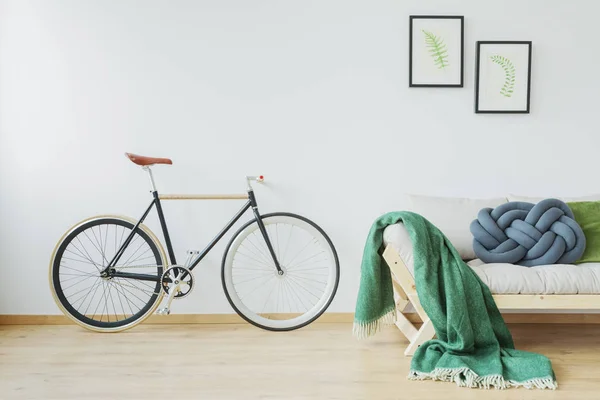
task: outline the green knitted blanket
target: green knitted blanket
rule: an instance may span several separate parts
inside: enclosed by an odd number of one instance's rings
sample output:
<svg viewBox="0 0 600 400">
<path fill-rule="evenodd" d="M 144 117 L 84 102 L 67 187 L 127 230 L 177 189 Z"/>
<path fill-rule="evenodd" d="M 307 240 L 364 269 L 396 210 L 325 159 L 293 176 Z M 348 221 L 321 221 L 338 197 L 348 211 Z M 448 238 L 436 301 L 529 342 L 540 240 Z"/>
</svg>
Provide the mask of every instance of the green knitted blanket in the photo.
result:
<svg viewBox="0 0 600 400">
<path fill-rule="evenodd" d="M 522 386 L 528 388 L 555 389 L 557 385 L 550 360 L 543 355 L 514 349 L 513 339 L 496 305 L 489 289 L 469 266 L 464 263 L 456 250 L 444 235 L 432 224 L 420 215 L 409 212 L 394 212 L 383 215 L 375 221 L 368 235 L 362 262 L 360 287 L 357 301 L 353 333 L 360 339 L 375 334 L 383 323 L 393 322 L 395 318 L 391 273 L 380 255 L 383 243 L 383 231 L 387 225 L 403 222 L 408 231 L 413 244 L 414 262 L 414 274 L 417 291 L 422 307 L 432 321 L 437 337 L 419 346 L 412 359 L 408 379 L 452 381 L 458 385 L 474 388 L 504 388 Z"/>
</svg>

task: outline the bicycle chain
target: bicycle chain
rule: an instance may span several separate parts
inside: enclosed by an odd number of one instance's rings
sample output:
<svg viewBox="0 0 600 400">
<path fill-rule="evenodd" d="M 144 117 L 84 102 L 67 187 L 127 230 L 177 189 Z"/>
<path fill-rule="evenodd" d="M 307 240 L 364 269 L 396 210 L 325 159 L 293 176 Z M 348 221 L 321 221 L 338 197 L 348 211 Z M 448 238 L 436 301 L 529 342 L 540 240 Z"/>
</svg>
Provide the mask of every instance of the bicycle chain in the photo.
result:
<svg viewBox="0 0 600 400">
<path fill-rule="evenodd" d="M 147 294 L 160 294 L 160 292 L 154 292 L 149 290 L 147 291 L 139 287 L 138 287 L 124 283 L 118 282 L 114 284 L 116 284 L 125 287 L 136 289 L 143 292 Z"/>
<path fill-rule="evenodd" d="M 158 291 L 160 292 L 147 291 L 141 288 L 131 285 L 125 283 L 117 282 L 119 283 L 114 283 L 122 286 L 131 288 L 136 289 L 143 292 L 147 294 L 159 294 L 162 292 Z M 117 266 L 113 267 L 116 270 L 131 268 L 143 268 L 156 267 L 160 266 L 164 268 L 164 267 L 165 266 L 153 264 L 155 265 L 150 265 L 128 266 L 120 266 L 122 267 Z"/>
<path fill-rule="evenodd" d="M 163 265 L 159 265 L 154 264 L 150 265 L 146 265 L 130 266 L 116 266 L 111 268 L 119 269 L 136 268 L 152 268 L 159 267 L 168 268 L 171 266 L 169 265 L 165 266 Z"/>
</svg>

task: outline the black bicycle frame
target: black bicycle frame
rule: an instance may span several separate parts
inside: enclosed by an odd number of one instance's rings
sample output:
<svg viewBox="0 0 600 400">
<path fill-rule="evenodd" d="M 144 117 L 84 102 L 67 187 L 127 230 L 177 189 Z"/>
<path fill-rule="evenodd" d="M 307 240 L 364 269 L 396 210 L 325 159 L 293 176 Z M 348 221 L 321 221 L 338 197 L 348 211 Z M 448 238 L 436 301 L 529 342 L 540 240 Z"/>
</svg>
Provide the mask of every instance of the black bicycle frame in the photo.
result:
<svg viewBox="0 0 600 400">
<path fill-rule="evenodd" d="M 156 207 L 171 265 L 177 265 L 169 233 L 158 192 L 154 191 L 152 201 L 106 268 L 102 272 L 102 276 L 107 276 L 158 282 L 161 278 L 155 275 L 122 272 L 115 269 L 117 263 L 132 240 L 136 232 L 155 205 Z M 241 217 L 248 209 L 252 208 L 255 220 L 258 225 L 265 242 L 279 274 L 283 273 L 275 253 L 258 209 L 256 200 L 253 190 L 248 190 L 248 200 L 244 205 L 231 219 L 225 226 L 195 258 L 187 268 L 192 271 Z"/>
</svg>

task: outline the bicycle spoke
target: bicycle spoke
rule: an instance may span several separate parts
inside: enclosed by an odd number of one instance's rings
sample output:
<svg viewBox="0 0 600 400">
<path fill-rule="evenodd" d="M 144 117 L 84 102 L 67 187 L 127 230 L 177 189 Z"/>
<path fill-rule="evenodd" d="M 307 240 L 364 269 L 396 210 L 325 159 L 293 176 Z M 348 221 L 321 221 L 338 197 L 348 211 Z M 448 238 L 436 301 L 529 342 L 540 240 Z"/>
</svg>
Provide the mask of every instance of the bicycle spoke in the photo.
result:
<svg viewBox="0 0 600 400">
<path fill-rule="evenodd" d="M 273 293 L 276 286 L 276 283 L 275 283 L 269 294 L 266 299 L 262 309 L 261 312 L 262 313 L 263 313 L 267 305 L 267 304 L 271 297 Z M 270 282 L 269 280 L 268 282 Z M 274 277 L 273 278 L 274 280 Z M 266 283 L 265 284 L 266 286 Z"/>
<path fill-rule="evenodd" d="M 132 263 L 138 262 L 142 260 L 153 259 L 155 258 L 153 254 L 150 256 L 142 257 L 145 255 L 149 252 L 152 252 L 152 249 L 149 247 L 135 259 L 128 262 L 128 264 L 130 267 Z M 154 268 L 157 266 L 155 265 L 151 265 L 152 268 Z"/>
<path fill-rule="evenodd" d="M 79 288 L 76 291 L 69 294 L 66 294 L 65 291 L 71 288 L 76 285 L 72 285 L 66 288 L 62 288 L 63 294 L 65 294 L 65 297 L 69 298 L 79 294 L 80 293 L 81 293 L 88 289 L 90 287 Z M 83 279 L 85 280 L 90 278 L 91 277 L 87 277 Z"/>
<path fill-rule="evenodd" d="M 107 260 L 103 250 L 102 249 L 102 231 L 100 228 L 100 226 L 98 226 L 98 237 L 96 237 L 96 234 L 93 227 L 91 228 L 90 229 L 94 235 L 94 237 L 97 241 L 98 245 L 98 250 L 102 256 L 102 258 L 108 265 L 108 260 Z"/>
<path fill-rule="evenodd" d="M 281 298 L 281 282 L 282 281 L 278 280 L 277 285 L 277 294 L 276 298 L 277 300 L 275 306 L 275 313 L 278 313 L 279 311 L 279 307 L 280 303 L 279 299 Z"/>
<path fill-rule="evenodd" d="M 83 263 L 82 261 L 68 257 L 64 256 L 62 258 L 65 260 L 73 261 L 79 263 Z"/>
<path fill-rule="evenodd" d="M 298 294 L 298 293 L 294 288 L 291 283 L 291 282 L 286 281 L 286 283 L 289 287 L 290 288 L 290 292 L 298 299 L 300 305 L 303 307 L 305 311 L 309 309 L 311 307 L 306 307 L 306 306 Z"/>
<path fill-rule="evenodd" d="M 146 302 L 139 297 L 134 293 L 127 288 L 131 286 L 126 286 L 121 283 L 113 281 L 114 283 L 120 286 L 121 289 L 123 294 L 126 292 L 137 299 L 142 305 L 142 307 L 135 305 L 134 299 L 130 299 L 130 301 L 139 309 L 137 310 L 141 309 Z M 149 293 L 143 292 L 147 295 Z"/>
<path fill-rule="evenodd" d="M 149 252 L 153 250 L 148 246 L 148 248 L 137 256 L 135 259 L 131 260 L 131 259 L 135 253 L 123 264 L 125 265 L 129 265 L 134 263 L 140 260 L 141 259 L 147 259 L 148 257 L 141 258 L 144 256 Z M 139 247 L 137 251 L 136 249 L 136 254 L 139 249 Z M 144 244 L 146 243 L 142 243 L 142 245 Z"/>
<path fill-rule="evenodd" d="M 106 254 L 106 248 L 108 240 L 108 233 L 109 229 L 107 225 L 106 230 L 104 244 L 103 250 L 103 254 Z M 108 260 L 107 263 L 109 262 Z"/>
<path fill-rule="evenodd" d="M 135 284 L 140 284 L 147 287 L 152 290 L 153 290 L 156 285 L 148 284 L 147 282 L 133 278 L 117 277 L 115 278 L 123 279 L 131 285 L 137 287 L 135 288 L 139 288 L 140 287 Z M 159 279 L 158 275 L 157 274 L 157 283 Z"/>
<path fill-rule="evenodd" d="M 309 290 L 302 284 L 297 281 L 292 277 L 290 277 L 290 281 L 295 283 L 296 284 L 301 288 L 307 293 L 309 294 L 318 300 L 320 298 L 317 296 Z"/>
<path fill-rule="evenodd" d="M 136 235 L 127 245 L 123 250 L 120 257 L 123 257 L 127 249 L 131 249 L 140 237 Z M 120 246 L 124 245 L 124 241 Z M 127 239 L 127 237 L 125 237 L 125 242 Z M 142 244 L 143 246 L 143 243 Z"/>
<path fill-rule="evenodd" d="M 85 277 L 67 287 L 62 289 L 63 291 L 63 292 L 86 280 L 91 278 L 95 276 L 88 276 L 86 277 Z M 62 283 L 61 281 L 61 287 L 62 285 L 63 281 Z"/>
<path fill-rule="evenodd" d="M 233 282 L 236 284 L 241 284 L 256 280 L 257 279 L 264 278 L 266 276 L 271 275 L 270 273 L 267 273 L 260 275 L 254 278 L 248 279 L 241 281 Z"/>
<path fill-rule="evenodd" d="M 102 257 L 102 254 L 99 248 L 91 239 L 88 235 L 87 232 L 84 231 L 82 232 L 94 247 L 98 252 Z M 101 264 L 103 265 L 103 261 Z"/>
<path fill-rule="evenodd" d="M 259 251 L 262 256 L 263 256 L 267 263 L 271 263 L 272 262 L 272 258 L 268 253 L 268 248 L 266 255 L 254 242 L 253 244 L 252 240 L 248 240 L 248 244 L 249 243 L 254 246 L 253 247 Z M 265 242 L 263 237 L 261 235 L 259 240 L 259 242 L 258 240 L 259 245 L 264 244 L 266 247 L 266 242 Z M 253 233 L 255 239 L 257 237 L 256 232 Z"/>
<path fill-rule="evenodd" d="M 279 243 L 278 224 L 275 224 L 275 237 L 277 238 L 276 240 L 277 252 L 276 254 L 278 259 L 280 258 L 280 254 Z"/>
<path fill-rule="evenodd" d="M 69 298 L 78 294 L 86 290 L 87 288 L 88 287 L 81 289 L 80 289 L 74 292 L 67 295 L 65 293 L 65 297 Z M 64 294 L 64 290 L 63 288 L 63 292 Z"/>
<path fill-rule="evenodd" d="M 305 281 L 316 282 L 320 284 L 327 285 L 327 282 L 324 282 L 317 280 L 296 275 L 289 275 L 291 276 L 298 279 L 302 279 L 305 283 L 309 284 L 309 283 Z M 313 284 L 312 284 L 312 286 L 317 286 Z"/>
<path fill-rule="evenodd" d="M 129 290 L 126 288 L 130 288 L 138 290 L 138 291 L 147 295 L 151 294 L 149 295 L 158 294 L 158 293 L 152 291 L 148 291 L 139 287 L 134 284 L 124 284 L 121 282 L 121 278 L 117 278 L 116 277 L 117 281 L 116 283 L 120 285 L 123 289 L 135 296 L 135 297 L 141 301 L 143 301 Z"/>
<path fill-rule="evenodd" d="M 131 259 L 139 250 L 145 243 L 146 242 L 142 242 L 136 249 L 123 264 L 126 265 L 128 264 Z"/>
<path fill-rule="evenodd" d="M 152 286 L 152 285 L 147 283 L 147 282 L 139 280 L 132 280 L 135 281 L 131 283 L 137 283 L 141 285 L 145 286 L 152 290 L 154 290 L 154 289 L 156 285 Z"/>
<path fill-rule="evenodd" d="M 70 253 L 74 256 L 78 257 L 82 260 L 78 260 L 76 261 L 83 262 L 89 264 L 96 265 L 95 263 L 84 255 L 78 250 L 78 253 L 76 253 L 72 251 L 67 248 L 65 251 Z M 77 249 L 76 246 L 73 246 L 73 247 Z"/>
<path fill-rule="evenodd" d="M 290 308 L 290 312 L 297 310 L 299 311 L 302 310 L 303 312 L 307 311 L 307 308 L 301 307 L 299 303 L 295 300 L 297 300 L 297 296 L 294 294 L 292 289 L 288 280 L 284 280 L 284 284 L 286 287 L 289 294 L 289 295 L 288 299 L 291 305 L 293 302 L 293 308 Z"/>
<path fill-rule="evenodd" d="M 313 263 L 316 261 L 309 261 L 325 253 L 325 251 L 322 251 L 320 252 L 302 260 L 303 261 L 300 261 L 296 264 L 292 266 L 289 266 L 288 270 L 291 270 L 296 268 L 301 265 L 304 265 L 309 262 Z"/>
<path fill-rule="evenodd" d="M 282 310 L 285 314 L 286 310 L 286 306 L 287 304 L 287 309 L 291 314 L 291 308 L 289 300 L 289 294 L 287 290 L 287 286 L 285 285 L 285 281 L 281 281 L 282 293 L 283 294 L 282 299 L 283 301 Z"/>
<path fill-rule="evenodd" d="M 254 292 L 268 281 L 268 279 L 265 281 L 260 281 L 258 285 L 257 285 L 251 290 L 245 293 L 241 298 L 242 299 L 250 294 L 254 293 Z M 270 278 L 268 275 L 267 278 Z M 264 280 L 264 277 L 263 278 Z"/>
<path fill-rule="evenodd" d="M 259 248 L 253 243 L 249 240 L 248 243 L 252 245 L 257 251 L 258 252 L 256 252 L 252 250 L 248 247 L 241 245 L 243 247 L 248 251 L 254 255 L 261 259 L 262 260 L 256 259 L 255 260 L 260 263 L 265 263 L 269 264 L 269 260 Z"/>
<path fill-rule="evenodd" d="M 107 285 L 105 280 L 103 283 L 104 301 L 104 306 L 102 314 L 100 319 L 102 322 L 102 317 L 104 314 L 104 312 L 106 309 L 108 322 L 110 322 L 110 316 L 108 308 L 108 296 L 106 293 L 106 287 Z"/>
<path fill-rule="evenodd" d="M 135 294 L 136 293 L 140 295 L 148 295 L 150 296 L 156 293 L 152 292 L 154 291 L 144 289 L 132 284 L 121 282 L 121 280 L 117 278 L 114 278 L 113 280 L 115 284 L 119 285 L 122 289 L 126 291 L 135 297 L 139 300 L 143 302 L 145 300 L 143 300 Z M 135 293 L 130 290 L 134 288 L 135 292 Z"/>
<path fill-rule="evenodd" d="M 124 234 L 125 232 L 125 228 L 123 227 L 121 227 L 121 236 L 119 242 L 119 250 L 120 248 L 123 244 L 125 239 L 123 238 L 125 238 Z"/>
<path fill-rule="evenodd" d="M 267 262 L 263 259 L 258 259 L 263 257 L 259 254 L 258 254 L 249 248 L 243 245 L 243 244 L 239 246 L 243 248 L 244 248 L 245 251 L 248 251 L 248 253 L 242 252 L 238 250 L 236 256 L 238 255 L 242 255 L 248 258 L 253 260 L 259 264 L 263 264 Z M 260 258 L 255 258 L 258 257 Z"/>
<path fill-rule="evenodd" d="M 291 265 L 294 260 L 310 245 L 313 240 L 314 242 L 314 238 L 310 238 L 309 240 L 304 246 L 304 247 L 292 258 L 293 259 L 286 264 Z"/>
<path fill-rule="evenodd" d="M 294 229 L 293 225 L 289 230 L 289 234 L 288 238 L 282 258 L 280 261 L 287 265 L 287 264 L 285 261 L 285 256 L 287 255 L 287 251 L 289 247 Z"/>
<path fill-rule="evenodd" d="M 101 228 L 100 226 L 97 226 L 98 230 L 98 240 L 99 246 L 102 256 L 103 259 L 106 260 L 105 253 L 103 249 L 102 235 Z M 94 234 L 94 230 L 92 227 L 91 230 Z M 108 264 L 108 261 L 107 262 Z"/>
<path fill-rule="evenodd" d="M 100 278 L 96 278 L 96 281 L 90 286 L 90 290 L 88 291 L 86 295 L 83 295 L 76 300 L 70 303 L 74 307 L 80 300 L 84 300 L 82 302 L 76 310 L 79 311 L 79 308 L 83 306 L 84 303 L 85 305 L 85 301 L 89 296 L 93 289 L 97 287 L 101 282 Z"/>
<path fill-rule="evenodd" d="M 234 268 L 236 271 L 239 270 L 257 271 L 267 271 L 269 270 L 263 269 L 251 268 L 247 268 L 235 266 Z M 274 268 L 273 270 L 275 270 Z"/>
<path fill-rule="evenodd" d="M 247 267 L 246 269 L 252 269 L 256 271 L 268 271 L 270 272 L 276 270 L 275 266 L 267 266 L 266 268 L 264 264 L 260 265 L 253 262 L 248 261 L 244 260 L 241 260 L 236 257 L 235 259 L 234 257 L 234 261 L 239 261 L 235 263 L 237 264 L 241 264 Z M 257 267 L 255 268 L 249 268 L 251 267 Z"/>
<path fill-rule="evenodd" d="M 234 261 L 238 264 L 242 264 L 246 266 L 250 269 L 250 267 L 257 267 L 255 268 L 251 268 L 257 271 L 270 271 L 275 270 L 275 266 L 270 266 L 263 264 L 258 264 L 253 261 L 249 261 L 246 259 L 241 259 L 237 253 L 234 259 Z M 243 254 L 241 255 L 245 257 Z"/>
<path fill-rule="evenodd" d="M 323 267 L 305 268 L 300 269 L 294 268 L 293 270 L 294 272 L 298 272 L 303 271 L 301 272 L 308 271 L 313 271 L 317 270 L 330 269 L 330 267 L 329 266 L 325 266 Z M 325 260 L 321 260 L 319 261 L 323 261 Z M 328 258 L 327 260 L 329 260 Z"/>
<path fill-rule="evenodd" d="M 128 305 L 131 312 L 131 315 L 135 315 L 135 311 L 134 313 L 132 306 L 131 308 L 132 303 L 131 302 L 126 295 L 122 290 L 121 288 L 121 293 L 119 290 L 119 285 L 118 285 L 112 280 L 108 281 L 113 285 L 119 296 L 119 300 L 120 298 L 119 292 L 120 294 L 122 294 L 125 299 L 125 300 Z M 140 310 L 138 307 L 136 312 Z"/>
<path fill-rule="evenodd" d="M 96 287 L 93 294 L 91 300 L 90 298 L 90 302 L 87 307 L 83 314 L 86 315 L 88 310 L 90 307 L 92 303 L 92 301 L 96 294 L 98 289 L 101 285 L 103 281 L 104 280 L 100 279 L 97 286 Z"/>
<path fill-rule="evenodd" d="M 93 276 L 98 276 L 98 275 L 84 271 L 80 270 L 75 268 L 69 267 L 63 264 L 60 264 L 60 267 L 63 268 L 75 271 L 81 273 L 80 276 L 84 275 Z M 65 258 L 64 256 L 63 258 Z"/>
<path fill-rule="evenodd" d="M 117 313 L 112 295 L 112 290 L 111 292 L 112 286 L 108 283 L 107 285 L 108 291 L 111 301 L 113 308 L 115 319 L 116 322 L 119 319 L 117 315 Z M 109 282 L 111 281 L 106 281 Z M 124 315 L 124 312 L 123 313 Z"/>
<path fill-rule="evenodd" d="M 268 272 L 266 271 L 261 273 L 251 272 L 245 272 L 233 271 L 232 273 L 232 277 L 235 278 L 239 278 L 243 279 L 255 276 L 262 276 L 273 275 L 275 274 L 274 270 L 273 272 Z M 235 269 L 239 269 L 241 268 L 237 268 Z M 236 283 L 240 283 L 238 282 L 236 281 Z"/>
<path fill-rule="evenodd" d="M 111 284 L 111 287 L 115 288 L 116 294 L 116 296 L 121 306 L 121 310 L 123 311 L 123 315 L 127 314 L 125 308 L 121 299 L 120 293 L 119 291 L 112 282 L 112 280 L 108 280 L 110 286 Z M 133 316 L 133 311 L 132 314 Z M 116 314 L 116 311 L 115 312 Z"/>
<path fill-rule="evenodd" d="M 100 269 L 98 265 L 93 261 L 93 259 L 81 241 L 78 236 L 74 238 L 81 244 L 81 245 L 86 254 L 89 258 L 92 263 L 94 264 L 98 271 L 100 271 Z"/>
<path fill-rule="evenodd" d="M 146 264 L 130 265 L 132 264 L 127 265 L 121 264 L 123 265 L 115 265 L 114 267 L 115 269 L 119 268 L 123 269 L 130 268 L 140 268 L 144 267 L 151 268 L 156 268 L 158 264 Z M 155 258 L 154 254 L 150 256 L 134 260 L 137 261 L 141 261 L 151 259 L 155 259 Z"/>
<path fill-rule="evenodd" d="M 286 290 L 286 287 L 284 283 L 285 281 L 282 280 L 281 282 L 282 302 L 282 312 L 285 313 L 286 311 L 286 303 L 287 305 L 288 311 L 292 312 L 289 310 L 288 294 Z"/>
<path fill-rule="evenodd" d="M 102 291 L 102 295 L 100 300 L 96 306 L 96 307 L 92 316 L 92 320 L 96 315 L 97 311 L 100 306 L 101 305 L 104 298 L 104 289 L 105 281 L 103 280 L 101 281 Z M 102 321 L 102 317 L 103 315 L 100 316 L 100 321 Z"/>
<path fill-rule="evenodd" d="M 96 239 L 99 246 L 100 251 L 102 255 L 103 259 L 105 258 L 103 249 L 102 234 L 100 225 L 95 227 L 98 228 L 98 237 L 96 237 L 95 232 L 93 228 L 90 229 Z"/>
<path fill-rule="evenodd" d="M 71 276 L 70 278 L 64 279 L 60 278 L 62 279 L 60 281 L 61 285 L 67 282 L 69 282 L 82 277 L 82 275 L 80 274 L 68 274 L 64 273 L 60 275 L 63 276 Z M 95 275 L 90 274 L 88 277 L 94 277 Z"/>
</svg>

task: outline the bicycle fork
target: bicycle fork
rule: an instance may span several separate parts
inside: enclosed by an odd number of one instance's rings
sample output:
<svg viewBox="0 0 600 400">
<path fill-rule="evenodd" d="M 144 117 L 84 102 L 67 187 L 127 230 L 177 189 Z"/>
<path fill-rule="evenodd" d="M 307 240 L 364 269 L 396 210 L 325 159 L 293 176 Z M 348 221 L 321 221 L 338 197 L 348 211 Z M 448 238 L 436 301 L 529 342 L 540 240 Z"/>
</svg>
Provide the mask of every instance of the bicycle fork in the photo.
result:
<svg viewBox="0 0 600 400">
<path fill-rule="evenodd" d="M 281 267 L 268 235 L 268 233 L 258 210 L 257 204 L 253 190 L 249 190 L 248 195 L 255 219 L 263 237 L 265 241 L 270 254 L 273 260 L 279 276 L 284 275 L 284 271 Z"/>
</svg>

